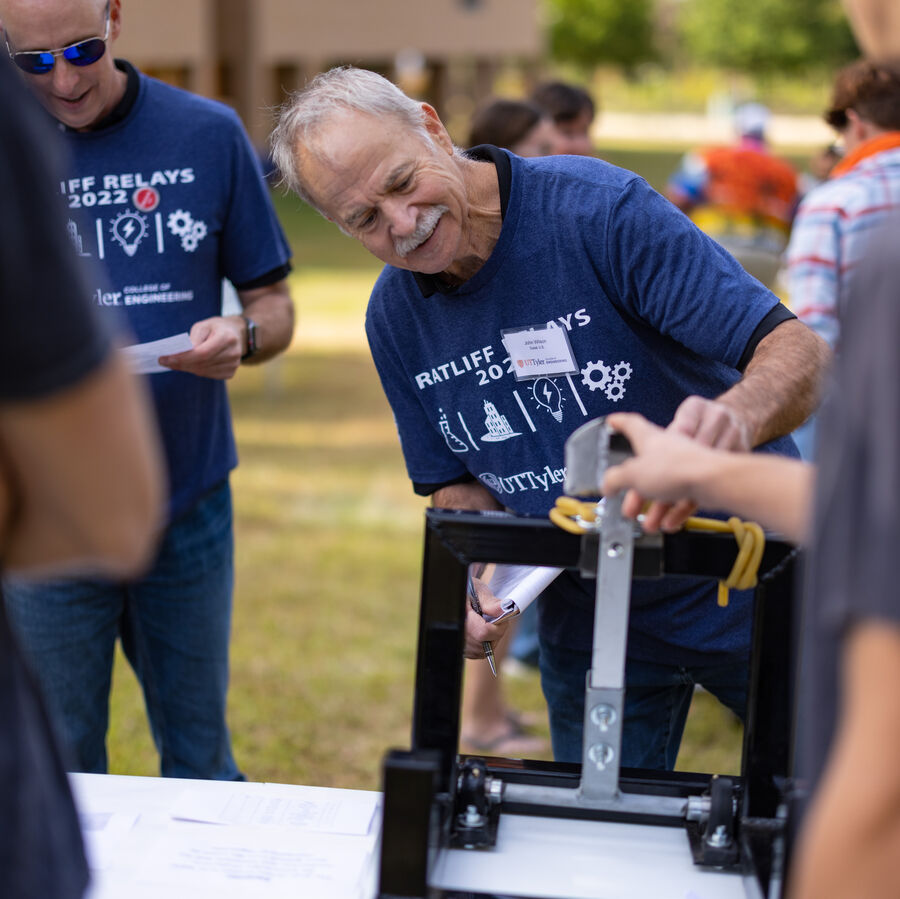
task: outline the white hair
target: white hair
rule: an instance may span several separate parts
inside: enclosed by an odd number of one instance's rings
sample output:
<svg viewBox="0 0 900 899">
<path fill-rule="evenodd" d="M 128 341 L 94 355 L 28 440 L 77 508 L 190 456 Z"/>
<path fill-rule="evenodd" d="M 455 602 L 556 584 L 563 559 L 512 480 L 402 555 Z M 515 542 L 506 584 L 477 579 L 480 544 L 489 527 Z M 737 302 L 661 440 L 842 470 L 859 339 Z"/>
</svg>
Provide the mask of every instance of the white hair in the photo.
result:
<svg viewBox="0 0 900 899">
<path fill-rule="evenodd" d="M 305 182 L 298 162 L 299 150 L 324 158 L 323 148 L 318 147 L 317 137 L 323 126 L 337 113 L 349 111 L 366 114 L 374 117 L 393 116 L 430 144 L 431 140 L 425 125 L 425 116 L 420 103 L 410 98 L 389 80 L 374 72 L 349 66 L 341 66 L 317 75 L 301 91 L 293 92 L 278 112 L 276 126 L 271 137 L 272 156 L 284 184 L 306 202 L 321 212 L 314 199 L 309 185 Z"/>
</svg>

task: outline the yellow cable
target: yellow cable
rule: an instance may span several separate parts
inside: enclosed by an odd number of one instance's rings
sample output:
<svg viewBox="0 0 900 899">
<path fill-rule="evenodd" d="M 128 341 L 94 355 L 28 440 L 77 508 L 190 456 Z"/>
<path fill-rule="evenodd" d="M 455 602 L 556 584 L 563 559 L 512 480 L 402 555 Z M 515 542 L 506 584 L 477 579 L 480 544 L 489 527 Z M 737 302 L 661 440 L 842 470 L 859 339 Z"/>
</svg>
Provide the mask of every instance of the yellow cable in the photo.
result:
<svg viewBox="0 0 900 899">
<path fill-rule="evenodd" d="M 726 579 L 718 581 L 718 606 L 727 607 L 730 589 L 749 589 L 757 586 L 758 572 L 765 545 L 765 536 L 762 527 L 754 522 L 746 522 L 734 516 L 725 521 L 690 516 L 684 523 L 684 529 L 701 530 L 723 533 L 733 533 L 738 544 L 738 553 L 731 571 Z M 556 500 L 556 504 L 549 514 L 550 520 L 559 527 L 571 533 L 578 534 L 586 533 L 588 529 L 578 522 L 578 518 L 588 522 L 596 521 L 596 503 L 583 502 L 569 496 L 561 496 Z"/>
<path fill-rule="evenodd" d="M 738 553 L 730 573 L 725 580 L 719 581 L 718 596 L 718 604 L 722 607 L 728 606 L 729 589 L 750 589 L 757 585 L 759 567 L 765 546 L 765 536 L 762 527 L 754 522 L 746 522 L 736 517 L 729 518 L 727 522 L 713 519 L 689 517 L 684 524 L 685 529 L 733 533 L 738 543 Z"/>
</svg>

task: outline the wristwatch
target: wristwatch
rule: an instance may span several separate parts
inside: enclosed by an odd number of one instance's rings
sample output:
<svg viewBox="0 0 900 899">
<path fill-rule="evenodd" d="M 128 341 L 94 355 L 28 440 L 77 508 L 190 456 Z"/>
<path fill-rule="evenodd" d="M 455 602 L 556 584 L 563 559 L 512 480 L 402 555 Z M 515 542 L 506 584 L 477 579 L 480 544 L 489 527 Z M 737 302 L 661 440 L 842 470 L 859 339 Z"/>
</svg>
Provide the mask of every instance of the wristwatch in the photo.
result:
<svg viewBox="0 0 900 899">
<path fill-rule="evenodd" d="M 255 355 L 257 351 L 257 325 L 253 320 L 243 314 L 241 317 L 244 321 L 246 326 L 246 350 L 241 357 L 241 362 Z"/>
</svg>

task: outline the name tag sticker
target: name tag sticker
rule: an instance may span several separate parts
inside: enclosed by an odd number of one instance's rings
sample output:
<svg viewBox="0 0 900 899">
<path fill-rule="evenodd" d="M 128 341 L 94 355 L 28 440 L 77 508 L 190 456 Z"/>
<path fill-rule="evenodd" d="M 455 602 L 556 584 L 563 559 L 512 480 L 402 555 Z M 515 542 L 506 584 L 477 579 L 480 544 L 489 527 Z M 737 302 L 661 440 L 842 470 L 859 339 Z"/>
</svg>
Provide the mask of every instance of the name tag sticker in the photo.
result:
<svg viewBox="0 0 900 899">
<path fill-rule="evenodd" d="M 520 381 L 577 373 L 578 369 L 566 331 L 561 327 L 543 325 L 509 329 L 501 331 L 503 342 L 509 354 L 516 379 Z"/>
</svg>

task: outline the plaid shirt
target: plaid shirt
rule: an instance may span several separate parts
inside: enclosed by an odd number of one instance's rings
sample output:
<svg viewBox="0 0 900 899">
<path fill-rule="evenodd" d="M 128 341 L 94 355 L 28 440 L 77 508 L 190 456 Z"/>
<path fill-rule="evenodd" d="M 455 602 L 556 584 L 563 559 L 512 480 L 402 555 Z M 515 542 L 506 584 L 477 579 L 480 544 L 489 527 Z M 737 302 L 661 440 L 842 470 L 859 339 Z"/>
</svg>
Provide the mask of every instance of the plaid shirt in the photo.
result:
<svg viewBox="0 0 900 899">
<path fill-rule="evenodd" d="M 786 255 L 788 300 L 796 315 L 836 349 L 844 300 L 855 270 L 867 250 L 872 229 L 894 210 L 900 208 L 900 148 L 894 148 L 866 157 L 846 173 L 813 189 L 802 201 L 795 219 Z"/>
</svg>

